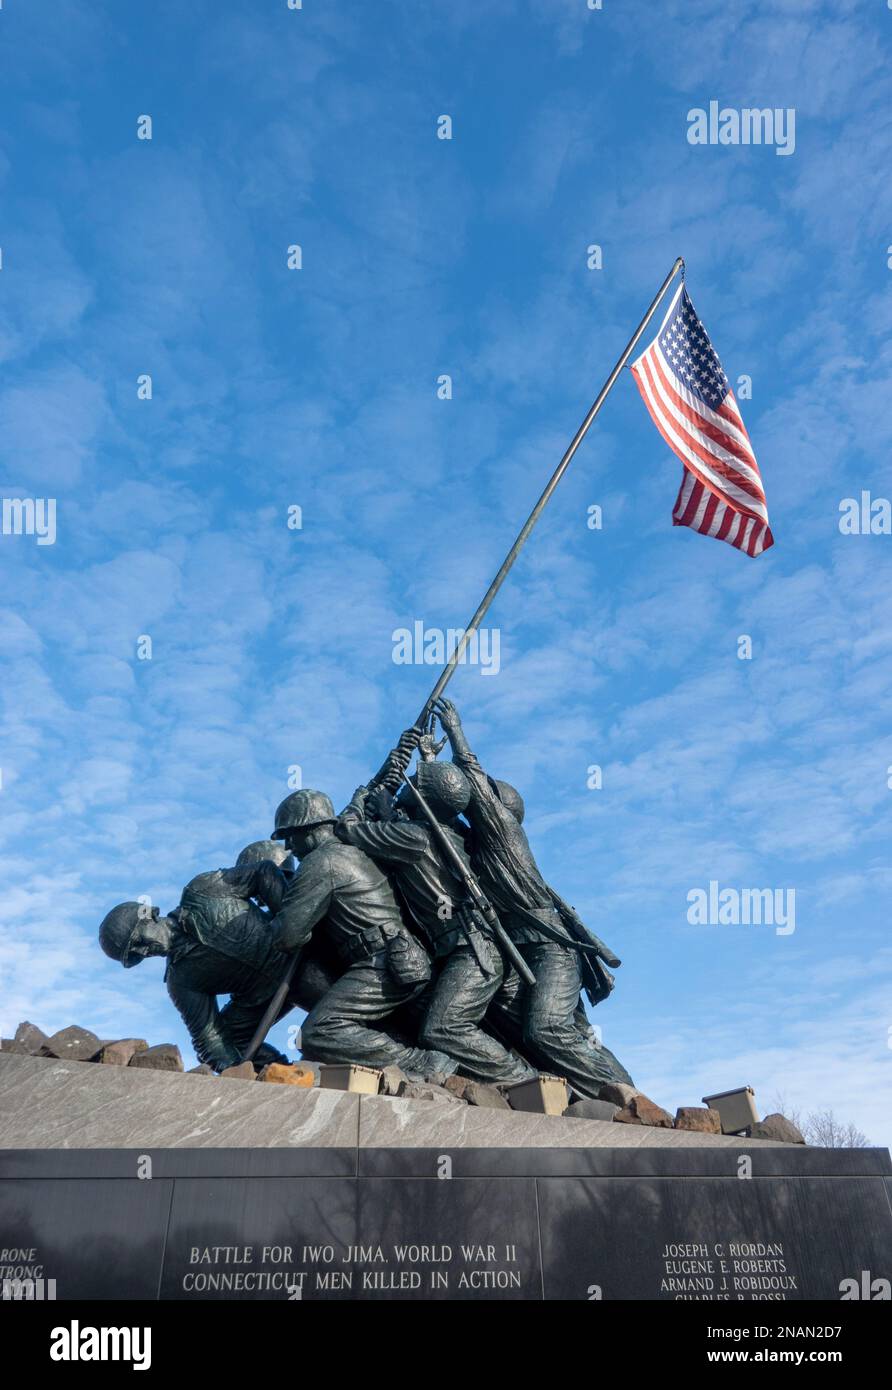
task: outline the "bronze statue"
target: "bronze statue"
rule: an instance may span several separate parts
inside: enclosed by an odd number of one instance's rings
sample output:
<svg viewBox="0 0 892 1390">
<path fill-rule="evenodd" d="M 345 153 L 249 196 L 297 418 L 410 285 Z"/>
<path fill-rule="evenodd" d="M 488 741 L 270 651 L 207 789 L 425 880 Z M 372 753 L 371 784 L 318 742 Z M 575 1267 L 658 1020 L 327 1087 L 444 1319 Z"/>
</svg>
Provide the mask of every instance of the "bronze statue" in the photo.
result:
<svg viewBox="0 0 892 1390">
<path fill-rule="evenodd" d="M 107 914 L 99 929 L 99 941 L 105 953 L 129 969 L 152 955 L 167 957 L 165 980 L 170 997 L 183 1018 L 199 1060 L 219 1071 L 239 1063 L 288 965 L 288 958 L 277 949 L 271 927 L 271 915 L 281 904 L 287 884 L 290 855 L 281 845 L 259 840 L 243 849 L 234 867 L 199 874 L 184 887 L 179 906 L 166 915 L 142 902 L 121 903 Z M 309 1010 L 325 994 L 337 976 L 339 965 L 315 952 L 301 961 L 281 1014 L 297 1006 Z M 257 1066 L 288 1059 L 266 1044 L 255 1056 Z M 219 995 L 231 996 L 221 1009 L 216 1002 Z"/>
<path fill-rule="evenodd" d="M 278 806 L 274 833 L 300 861 L 300 867 L 286 891 L 274 923 L 277 945 L 286 953 L 298 952 L 318 933 L 334 947 L 345 971 L 308 1014 L 302 1029 L 303 1052 L 308 1059 L 331 1063 L 355 1063 L 375 1066 L 398 1065 L 410 1075 L 426 1077 L 454 1072 L 457 1063 L 444 1053 L 402 1043 L 377 1026 L 418 995 L 431 978 L 430 957 L 404 924 L 391 884 L 380 867 L 360 849 L 343 842 L 335 834 L 336 817 L 331 799 L 323 793 L 307 789 L 292 793 Z"/>
<path fill-rule="evenodd" d="M 522 1052 L 538 1065 L 565 1077 L 577 1092 L 596 1099 L 604 1082 L 632 1082 L 629 1074 L 609 1049 L 596 1043 L 580 1019 L 580 991 L 584 986 L 594 1004 L 603 998 L 614 982 L 602 963 L 617 966 L 620 961 L 584 927 L 576 913 L 544 882 L 522 827 L 523 801 L 515 789 L 486 775 L 469 746 L 453 702 L 440 697 L 434 707 L 452 748 L 454 762 L 464 773 L 472 790 L 467 811 L 473 834 L 472 863 L 503 924 L 536 976 L 535 988 L 525 988 L 519 978 L 508 979 L 491 1006 L 501 1028 L 520 1030 Z"/>
<path fill-rule="evenodd" d="M 433 738 L 433 722 L 406 730 L 372 785 L 360 788 L 339 817 L 326 794 L 310 790 L 295 791 L 278 806 L 273 839 L 246 847 L 234 867 L 200 874 L 186 885 L 178 907 L 167 916 L 141 903 L 122 903 L 105 917 L 99 935 L 104 951 L 128 967 L 151 955 L 167 956 L 165 980 L 201 1060 L 220 1070 L 249 1056 L 258 1066 L 283 1057 L 263 1041 L 269 1027 L 296 1005 L 309 1011 L 301 1032 L 304 1057 L 321 1062 L 400 1066 L 411 1077 L 460 1072 L 485 1082 L 505 1084 L 531 1076 L 531 1065 L 564 1076 L 577 1093 L 597 1097 L 604 1083 L 632 1080 L 610 1050 L 598 1044 L 580 999 L 583 988 L 594 1005 L 608 995 L 618 960 L 542 877 L 522 827 L 524 803 L 514 787 L 487 776 L 467 743 L 455 705 L 440 697 L 433 706 L 452 748 L 453 762 L 435 761 L 444 744 Z M 417 773 L 408 782 L 405 773 L 416 749 L 420 755 Z M 396 799 L 387 787 L 407 781 Z"/>
<path fill-rule="evenodd" d="M 461 878 L 448 863 L 411 795 L 398 797 L 396 811 L 376 824 L 363 818 L 368 789 L 360 788 L 334 828 L 340 841 L 362 850 L 390 871 L 415 930 L 420 934 L 433 958 L 436 977 L 427 996 L 418 1039 L 426 1047 L 446 1052 L 458 1061 L 462 1074 L 486 1082 L 513 1082 L 533 1075 L 530 1066 L 480 1027 L 488 1007 L 503 981 L 506 965 L 496 940 L 479 913 L 474 914 Z M 470 868 L 470 862 L 457 819 L 470 800 L 470 787 L 458 767 L 422 758 L 413 780 L 458 857 Z"/>
</svg>

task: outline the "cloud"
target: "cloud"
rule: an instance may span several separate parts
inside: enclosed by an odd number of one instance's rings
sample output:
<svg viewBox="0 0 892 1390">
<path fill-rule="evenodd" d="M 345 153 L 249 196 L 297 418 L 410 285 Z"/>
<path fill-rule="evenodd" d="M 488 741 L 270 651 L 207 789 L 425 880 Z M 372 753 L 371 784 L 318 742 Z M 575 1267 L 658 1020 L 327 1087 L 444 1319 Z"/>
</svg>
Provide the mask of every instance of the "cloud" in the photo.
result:
<svg viewBox="0 0 892 1390">
<path fill-rule="evenodd" d="M 521 788 L 541 870 L 624 958 L 615 995 L 595 1016 L 644 1089 L 669 1106 L 748 1081 L 761 1099 L 782 1088 L 805 1110 L 831 1106 L 879 1141 L 888 1141 L 887 980 L 891 542 L 838 533 L 838 501 L 865 488 L 888 496 L 888 194 L 877 25 L 854 4 L 760 3 L 732 13 L 703 0 L 642 7 L 464 1 L 444 7 L 396 6 L 385 16 L 340 5 L 237 15 L 155 11 L 98 33 L 82 7 L 68 8 L 71 45 L 47 45 L 43 14 L 9 16 L 17 55 L 14 100 L 27 117 L 4 139 L 13 196 L 5 212 L 0 422 L 5 486 L 59 499 L 57 545 L 0 536 L 2 788 L 0 792 L 0 1029 L 9 1034 L 21 1019 L 188 1043 L 153 962 L 125 975 L 96 948 L 96 926 L 111 904 L 143 892 L 170 908 L 187 880 L 267 832 L 294 768 L 342 805 L 416 715 L 436 676 L 431 666 L 394 664 L 392 630 L 407 624 L 457 628 L 472 612 L 673 257 L 685 254 L 691 291 L 732 377 L 753 377 L 744 412 L 763 470 L 778 545 L 756 562 L 669 525 L 679 471 L 623 375 L 486 619 L 502 641 L 499 675 L 461 668 L 452 687 L 483 763 Z M 798 107 L 796 157 L 743 148 L 692 149 L 685 139 L 687 107 L 708 99 Z M 796 933 L 691 926 L 686 894 L 707 882 L 797 889 Z M 135 117 L 146 108 L 156 117 L 152 142 L 135 140 Z M 454 141 L 437 141 L 436 118 L 454 115 Z M 288 272 L 285 248 L 303 245 L 303 270 Z M 587 270 L 590 243 L 604 246 L 604 269 Z M 139 374 L 152 375 L 152 400 L 137 399 Z M 603 507 L 602 530 L 587 527 L 590 505 Z M 740 635 L 752 637 L 753 660 L 738 659 Z"/>
</svg>

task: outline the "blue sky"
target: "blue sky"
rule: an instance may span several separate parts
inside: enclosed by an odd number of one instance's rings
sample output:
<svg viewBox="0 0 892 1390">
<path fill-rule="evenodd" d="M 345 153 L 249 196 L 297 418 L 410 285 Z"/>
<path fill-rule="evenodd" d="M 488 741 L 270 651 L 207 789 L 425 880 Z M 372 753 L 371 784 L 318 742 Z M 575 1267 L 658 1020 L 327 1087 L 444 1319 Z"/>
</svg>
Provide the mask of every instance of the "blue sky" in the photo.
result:
<svg viewBox="0 0 892 1390">
<path fill-rule="evenodd" d="M 890 903 L 892 536 L 839 534 L 841 499 L 891 496 L 889 62 L 892 13 L 880 4 L 610 0 L 592 12 L 584 0 L 306 1 L 143 6 L 8 0 L 0 13 L 4 100 L 0 142 L 0 481 L 3 495 L 57 499 L 57 543 L 1 535 L 0 1032 L 28 1017 L 49 1031 L 76 1020 L 102 1035 L 176 1041 L 194 1059 L 154 961 L 126 974 L 98 951 L 95 928 L 110 905 L 143 893 L 170 909 L 186 880 L 268 833 L 292 765 L 343 805 L 418 711 L 436 672 L 392 661 L 394 629 L 464 623 L 675 255 L 686 257 L 690 293 L 731 378 L 753 378 L 743 410 L 762 470 L 776 546 L 757 561 L 670 524 L 680 473 L 625 372 L 491 613 L 501 643 L 498 675 L 463 668 L 450 687 L 482 762 L 525 792 L 530 837 L 547 877 L 624 959 L 613 998 L 594 1017 L 643 1090 L 670 1108 L 748 1082 L 765 1112 L 779 1092 L 801 1110 L 832 1108 L 880 1143 L 892 1140 Z M 688 144 L 688 110 L 721 105 L 796 109 L 796 150 Z M 688 893 L 708 886 L 796 889 L 796 931 L 688 923 Z M 152 141 L 137 140 L 137 117 L 152 115 Z M 152 400 L 136 399 L 139 374 L 152 375 Z M 587 269 L 588 245 L 602 246 L 603 269 Z M 453 377 L 452 400 L 437 399 L 440 375 Z M 137 660 L 139 636 L 152 637 L 152 660 Z M 453 118 L 453 139 L 436 138 L 442 114 Z M 585 785 L 592 764 L 604 769 L 600 791 Z M 303 248 L 299 272 L 285 263 L 290 244 Z M 737 659 L 740 635 L 752 637 L 752 660 Z"/>
</svg>

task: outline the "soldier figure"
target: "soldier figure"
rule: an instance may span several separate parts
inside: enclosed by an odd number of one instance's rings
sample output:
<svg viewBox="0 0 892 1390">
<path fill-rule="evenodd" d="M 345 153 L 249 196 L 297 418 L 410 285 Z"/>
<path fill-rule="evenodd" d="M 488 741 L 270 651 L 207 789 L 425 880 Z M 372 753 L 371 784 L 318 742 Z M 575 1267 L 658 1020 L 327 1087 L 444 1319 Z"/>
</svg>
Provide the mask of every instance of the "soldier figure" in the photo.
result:
<svg viewBox="0 0 892 1390">
<path fill-rule="evenodd" d="M 186 1025 L 199 1060 L 220 1071 L 239 1062 L 290 962 L 276 947 L 270 915 L 278 910 L 286 889 L 290 856 L 281 845 L 259 840 L 243 849 L 234 867 L 199 874 L 185 886 L 179 906 L 164 917 L 157 908 L 134 902 L 120 904 L 105 916 L 98 933 L 104 952 L 129 969 L 150 956 L 166 956 L 165 984 Z M 336 962 L 324 962 L 317 953 L 301 962 L 280 1017 L 296 1006 L 310 1010 L 333 983 L 338 969 Z M 271 1061 L 288 1061 L 279 1051 L 264 1043 L 254 1058 L 257 1068 Z M 222 1009 L 217 1006 L 217 995 L 231 995 Z"/>
<path fill-rule="evenodd" d="M 486 927 L 469 913 L 464 887 L 454 870 L 446 865 L 413 799 L 404 788 L 396 804 L 410 819 L 392 818 L 376 823 L 363 819 L 367 788 L 360 788 L 334 827 L 342 843 L 357 847 L 390 870 L 407 911 L 440 968 L 431 991 L 418 1039 L 424 1046 L 444 1051 L 457 1060 L 464 1075 L 486 1082 L 513 1082 L 533 1075 L 528 1065 L 480 1027 L 489 1004 L 504 979 L 505 965 L 501 952 Z M 453 764 L 422 760 L 412 779 L 462 859 L 471 866 L 456 818 L 468 805 L 471 790 L 463 773 Z"/>
<path fill-rule="evenodd" d="M 522 1051 L 535 1063 L 561 1074 L 581 1094 L 596 1098 L 605 1082 L 632 1083 L 629 1074 L 612 1053 L 593 1039 L 592 1030 L 581 1027 L 580 991 L 586 971 L 586 988 L 593 1003 L 604 997 L 613 983 L 597 956 L 606 957 L 609 964 L 617 963 L 607 950 L 589 934 L 571 908 L 544 882 L 522 828 L 523 802 L 515 788 L 487 777 L 469 746 L 453 703 L 441 696 L 434 707 L 451 744 L 455 763 L 464 773 L 472 789 L 467 814 L 474 836 L 472 864 L 483 889 L 495 907 L 504 926 L 536 976 L 536 987 L 527 991 L 514 973 L 494 1001 L 495 1016 L 522 1029 Z"/>
<path fill-rule="evenodd" d="M 300 790 L 289 795 L 277 808 L 274 838 L 283 840 L 301 864 L 287 890 L 274 924 L 279 949 L 290 954 L 300 950 L 318 928 L 336 950 L 345 971 L 308 1015 L 301 1030 L 304 1057 L 326 1063 L 357 1063 L 378 1067 L 395 1064 L 411 1075 L 425 1076 L 456 1071 L 456 1062 L 442 1052 L 407 1046 L 376 1027 L 425 988 L 432 975 L 429 957 L 404 924 L 387 875 L 363 851 L 335 837 L 335 811 L 329 797 L 315 790 Z"/>
</svg>

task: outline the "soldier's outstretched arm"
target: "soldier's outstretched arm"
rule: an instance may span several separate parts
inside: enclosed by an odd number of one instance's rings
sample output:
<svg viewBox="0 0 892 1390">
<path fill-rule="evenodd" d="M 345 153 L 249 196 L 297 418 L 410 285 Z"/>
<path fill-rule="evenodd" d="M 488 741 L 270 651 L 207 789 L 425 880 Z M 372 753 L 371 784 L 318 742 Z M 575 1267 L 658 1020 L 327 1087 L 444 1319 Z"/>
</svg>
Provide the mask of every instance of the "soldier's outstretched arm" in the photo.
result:
<svg viewBox="0 0 892 1390">
<path fill-rule="evenodd" d="M 475 830 L 502 840 L 515 841 L 523 834 L 518 824 L 493 790 L 488 777 L 469 745 L 462 728 L 458 712 L 450 700 L 440 697 L 434 707 L 442 726 L 448 735 L 453 752 L 455 764 L 463 771 L 471 787 L 471 799 L 467 814 Z"/>
<path fill-rule="evenodd" d="M 273 919 L 272 926 L 279 949 L 290 954 L 296 952 L 308 941 L 315 926 L 327 913 L 332 901 L 334 887 L 330 867 L 325 856 L 311 855 L 299 868 L 286 890 L 280 910 Z"/>
<path fill-rule="evenodd" d="M 449 740 L 455 758 L 465 758 L 474 756 L 471 750 L 464 732 L 459 714 L 453 702 L 445 697 L 439 697 L 435 702 L 433 708 Z"/>
<path fill-rule="evenodd" d="M 241 1052 L 230 1035 L 218 1009 L 215 996 L 178 984 L 173 973 L 168 979 L 168 992 L 179 1012 L 188 1031 L 198 1060 L 220 1071 L 241 1061 Z"/>
<path fill-rule="evenodd" d="M 382 766 L 371 780 L 369 787 L 382 786 L 392 791 L 399 785 L 401 773 L 405 771 L 424 732 L 419 726 L 413 726 L 403 732 L 395 748 L 391 750 Z"/>
<path fill-rule="evenodd" d="M 429 833 L 424 827 L 411 821 L 379 823 L 371 823 L 348 818 L 338 820 L 335 826 L 335 832 L 339 840 L 362 850 L 373 858 L 398 863 L 414 862 L 423 856 L 428 845 Z"/>
<path fill-rule="evenodd" d="M 238 1052 L 240 1057 L 248 1047 L 264 1016 L 269 1001 L 266 997 L 259 1002 L 234 996 L 227 1003 L 220 1012 L 220 1021 Z M 268 1061 L 287 1061 L 286 1057 L 268 1044 L 264 1044 L 270 1054 L 264 1058 Z M 284 1017 L 294 1006 L 289 1003 L 279 1012 L 278 1019 Z"/>
<path fill-rule="evenodd" d="M 223 878 L 241 896 L 253 898 L 270 909 L 273 914 L 277 913 L 283 901 L 288 881 L 282 869 L 272 861 L 263 861 L 256 864 L 230 868 L 224 871 Z"/>
</svg>

